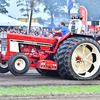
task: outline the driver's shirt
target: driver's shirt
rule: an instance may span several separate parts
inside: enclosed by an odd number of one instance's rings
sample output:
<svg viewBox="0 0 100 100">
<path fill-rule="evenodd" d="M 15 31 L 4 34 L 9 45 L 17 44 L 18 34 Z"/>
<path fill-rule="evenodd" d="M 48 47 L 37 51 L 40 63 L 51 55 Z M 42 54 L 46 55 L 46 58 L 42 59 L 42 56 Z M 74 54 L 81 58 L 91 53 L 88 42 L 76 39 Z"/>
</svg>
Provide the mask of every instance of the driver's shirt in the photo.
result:
<svg viewBox="0 0 100 100">
<path fill-rule="evenodd" d="M 70 31 L 65 25 L 64 28 L 63 26 L 60 30 L 62 31 L 62 38 L 65 34 L 70 33 Z"/>
</svg>

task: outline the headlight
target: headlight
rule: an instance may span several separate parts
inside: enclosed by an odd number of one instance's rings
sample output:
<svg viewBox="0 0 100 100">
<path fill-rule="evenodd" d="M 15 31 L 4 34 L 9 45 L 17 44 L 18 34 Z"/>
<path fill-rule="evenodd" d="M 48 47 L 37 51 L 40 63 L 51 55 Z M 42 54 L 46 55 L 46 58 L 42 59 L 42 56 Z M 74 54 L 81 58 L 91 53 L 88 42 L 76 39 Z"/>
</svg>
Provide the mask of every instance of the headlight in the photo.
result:
<svg viewBox="0 0 100 100">
<path fill-rule="evenodd" d="M 1 38 L 7 38 L 7 33 L 1 33 L 0 39 Z"/>
</svg>

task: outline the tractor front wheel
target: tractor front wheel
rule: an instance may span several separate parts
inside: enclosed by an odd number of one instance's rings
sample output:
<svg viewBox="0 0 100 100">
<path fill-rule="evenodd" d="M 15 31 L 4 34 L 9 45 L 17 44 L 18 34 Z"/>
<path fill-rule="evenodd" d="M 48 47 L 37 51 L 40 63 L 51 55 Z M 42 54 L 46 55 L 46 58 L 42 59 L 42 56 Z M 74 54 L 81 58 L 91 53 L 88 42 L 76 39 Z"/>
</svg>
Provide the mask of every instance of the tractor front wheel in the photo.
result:
<svg viewBox="0 0 100 100">
<path fill-rule="evenodd" d="M 11 57 L 8 62 L 8 67 L 11 73 L 15 75 L 22 75 L 26 73 L 29 69 L 30 65 L 30 62 L 27 56 L 21 53 L 17 53 L 12 56 Z"/>
</svg>

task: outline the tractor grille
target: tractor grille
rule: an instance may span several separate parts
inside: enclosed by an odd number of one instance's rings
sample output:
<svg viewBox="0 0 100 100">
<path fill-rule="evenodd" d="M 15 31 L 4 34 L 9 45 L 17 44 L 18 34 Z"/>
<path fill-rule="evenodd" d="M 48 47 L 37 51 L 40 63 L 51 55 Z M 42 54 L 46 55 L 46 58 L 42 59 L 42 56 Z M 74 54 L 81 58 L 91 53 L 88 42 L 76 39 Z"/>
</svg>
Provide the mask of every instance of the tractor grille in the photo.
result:
<svg viewBox="0 0 100 100">
<path fill-rule="evenodd" d="M 2 39 L 1 41 L 2 51 L 7 51 L 7 39 Z"/>
</svg>

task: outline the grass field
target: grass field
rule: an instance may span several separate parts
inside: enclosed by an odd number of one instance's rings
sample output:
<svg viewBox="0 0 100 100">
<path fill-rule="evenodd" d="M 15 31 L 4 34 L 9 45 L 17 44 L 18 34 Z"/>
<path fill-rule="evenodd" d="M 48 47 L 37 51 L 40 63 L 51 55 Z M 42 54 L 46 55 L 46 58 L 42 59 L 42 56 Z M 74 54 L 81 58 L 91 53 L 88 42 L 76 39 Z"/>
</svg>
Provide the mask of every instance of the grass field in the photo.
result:
<svg viewBox="0 0 100 100">
<path fill-rule="evenodd" d="M 47 87 L 49 86 L 45 87 L 44 86 L 42 87 L 25 87 L 27 88 L 23 87 L 7 87 L 9 88 L 0 87 L 0 95 L 45 95 L 43 94 L 48 95 L 54 94 L 52 95 L 61 94 L 83 94 L 96 93 L 100 93 L 100 85 L 98 86 L 58 86 L 52 87 L 54 86 Z"/>
</svg>

